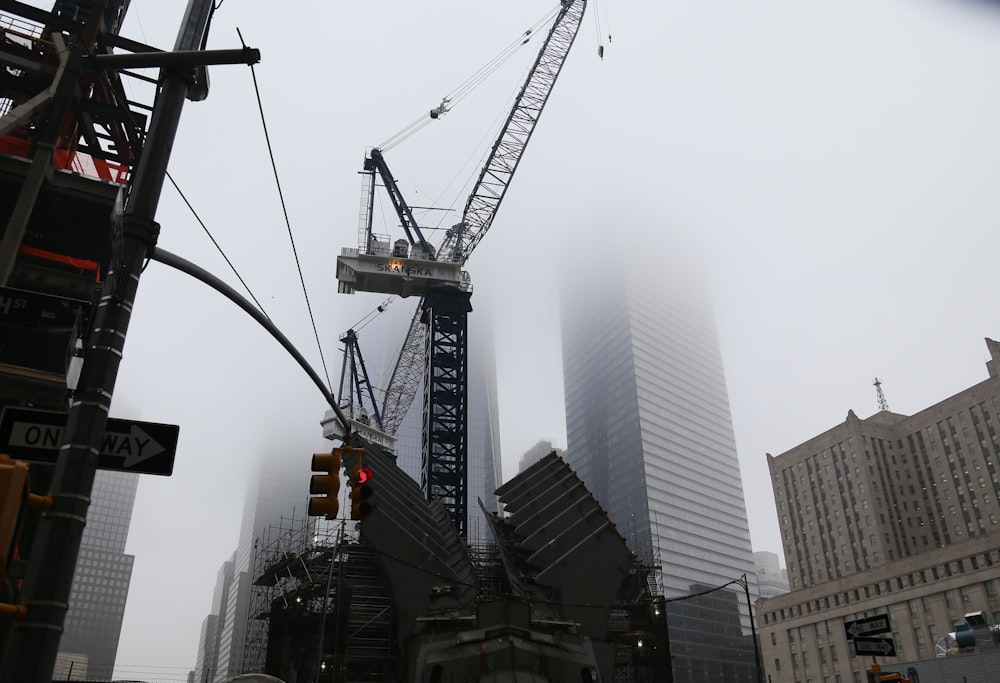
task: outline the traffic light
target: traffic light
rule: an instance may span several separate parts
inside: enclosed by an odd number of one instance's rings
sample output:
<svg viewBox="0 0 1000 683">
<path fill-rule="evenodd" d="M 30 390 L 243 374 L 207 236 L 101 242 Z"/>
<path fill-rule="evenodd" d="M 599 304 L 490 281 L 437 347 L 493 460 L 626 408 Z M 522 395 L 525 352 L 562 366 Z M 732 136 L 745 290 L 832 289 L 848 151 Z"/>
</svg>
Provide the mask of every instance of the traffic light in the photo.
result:
<svg viewBox="0 0 1000 683">
<path fill-rule="evenodd" d="M 374 509 L 371 499 L 374 492 L 372 482 L 374 474 L 372 469 L 362 466 L 360 456 L 351 471 L 350 481 L 351 515 L 351 520 L 363 521 L 371 514 Z"/>
<path fill-rule="evenodd" d="M 340 449 L 334 448 L 331 453 L 315 453 L 312 457 L 311 471 L 323 473 L 311 476 L 310 485 L 310 494 L 315 497 L 310 498 L 308 506 L 308 515 L 313 516 L 324 516 L 328 519 L 336 519 L 339 509 L 341 456 Z"/>
<path fill-rule="evenodd" d="M 5 454 L 0 454 L 0 554 L 0 583 L 6 582 L 11 563 L 14 558 L 26 507 L 29 499 L 28 472 L 28 463 L 13 460 Z"/>
</svg>

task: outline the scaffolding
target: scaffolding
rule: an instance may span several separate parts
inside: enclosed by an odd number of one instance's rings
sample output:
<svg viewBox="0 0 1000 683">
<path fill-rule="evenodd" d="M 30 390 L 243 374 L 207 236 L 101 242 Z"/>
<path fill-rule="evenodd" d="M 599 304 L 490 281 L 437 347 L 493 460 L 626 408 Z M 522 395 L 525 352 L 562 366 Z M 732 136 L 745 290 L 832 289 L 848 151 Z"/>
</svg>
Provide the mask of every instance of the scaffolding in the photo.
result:
<svg viewBox="0 0 1000 683">
<path fill-rule="evenodd" d="M 269 527 L 255 544 L 252 574 L 253 580 L 242 671 L 246 673 L 267 673 L 284 679 L 328 683 L 393 680 L 397 668 L 397 652 L 389 593 L 384 585 L 377 559 L 371 550 L 361 545 L 347 527 L 347 519 L 319 526 L 315 521 L 283 519 L 278 526 Z"/>
</svg>

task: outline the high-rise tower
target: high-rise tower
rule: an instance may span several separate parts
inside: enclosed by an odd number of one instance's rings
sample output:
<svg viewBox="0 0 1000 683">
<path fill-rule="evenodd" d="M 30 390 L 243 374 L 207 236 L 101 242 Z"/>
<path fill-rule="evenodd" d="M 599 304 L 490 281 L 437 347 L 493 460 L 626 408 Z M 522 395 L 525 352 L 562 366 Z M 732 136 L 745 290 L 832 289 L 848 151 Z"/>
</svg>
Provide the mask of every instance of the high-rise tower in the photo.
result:
<svg viewBox="0 0 1000 683">
<path fill-rule="evenodd" d="M 125 550 L 139 477 L 136 473 L 99 471 L 95 479 L 91 502 L 71 591 L 70 606 L 65 623 L 56 667 L 59 674 L 69 676 L 71 664 L 74 678 L 85 676 L 92 679 L 110 679 L 114 668 L 124 612 L 128 595 L 134 560 Z"/>
<path fill-rule="evenodd" d="M 255 544 L 271 526 L 283 526 L 282 519 L 301 520 L 301 526 L 314 524 L 305 514 L 308 496 L 302 480 L 305 458 L 300 468 L 290 464 L 287 459 L 267 458 L 248 483 L 238 544 L 235 553 L 220 569 L 213 599 L 213 611 L 203 624 L 203 633 L 199 643 L 197 675 L 203 680 L 219 683 L 242 672 L 250 602 L 253 555 Z"/>
<path fill-rule="evenodd" d="M 752 550 L 721 357 L 709 300 L 692 276 L 682 275 L 676 265 L 656 254 L 612 261 L 606 252 L 599 265 L 576 260 L 577 271 L 566 278 L 561 303 L 568 461 L 605 508 L 633 550 L 661 566 L 664 594 L 668 599 L 695 593 L 747 576 L 753 582 Z M 731 591 L 694 602 L 673 602 L 669 623 L 676 681 L 756 680 L 746 599 Z"/>
</svg>

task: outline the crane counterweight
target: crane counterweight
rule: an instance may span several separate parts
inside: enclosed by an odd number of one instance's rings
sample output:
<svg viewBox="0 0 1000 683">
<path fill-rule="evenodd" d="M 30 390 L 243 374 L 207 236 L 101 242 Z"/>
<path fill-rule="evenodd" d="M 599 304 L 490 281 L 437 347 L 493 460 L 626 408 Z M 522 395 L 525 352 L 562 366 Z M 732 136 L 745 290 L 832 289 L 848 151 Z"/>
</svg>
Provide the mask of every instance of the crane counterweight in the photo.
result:
<svg viewBox="0 0 1000 683">
<path fill-rule="evenodd" d="M 353 293 L 357 291 L 379 292 L 403 297 L 414 296 L 424 296 L 430 286 L 452 286 L 467 289 L 468 277 L 459 263 L 418 258 L 399 256 L 398 246 L 390 250 L 387 242 L 373 240 L 372 253 L 363 253 L 360 249 L 344 248 L 337 260 L 338 291 L 342 293 Z M 425 255 L 414 249 L 420 257 Z"/>
</svg>

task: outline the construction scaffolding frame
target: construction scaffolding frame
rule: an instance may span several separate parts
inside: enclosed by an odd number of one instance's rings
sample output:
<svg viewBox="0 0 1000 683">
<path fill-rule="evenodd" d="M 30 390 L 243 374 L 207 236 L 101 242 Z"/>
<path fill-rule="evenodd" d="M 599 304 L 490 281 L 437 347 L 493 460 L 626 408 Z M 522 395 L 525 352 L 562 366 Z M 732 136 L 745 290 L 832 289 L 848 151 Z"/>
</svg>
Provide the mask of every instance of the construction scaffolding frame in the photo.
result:
<svg viewBox="0 0 1000 683">
<path fill-rule="evenodd" d="M 287 680 L 314 681 L 318 683 L 338 683 L 348 681 L 385 681 L 393 679 L 397 669 L 395 636 L 390 599 L 374 552 L 358 543 L 347 519 L 318 524 L 312 520 L 290 520 L 283 518 L 280 525 L 269 527 L 255 545 L 252 573 L 253 580 L 242 671 L 246 673 L 267 673 Z"/>
</svg>

